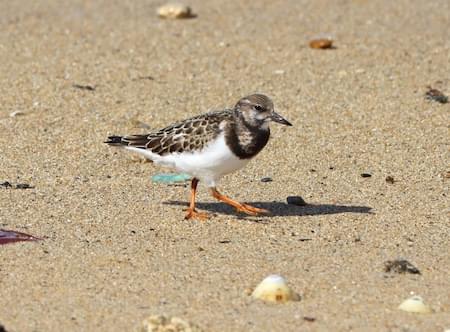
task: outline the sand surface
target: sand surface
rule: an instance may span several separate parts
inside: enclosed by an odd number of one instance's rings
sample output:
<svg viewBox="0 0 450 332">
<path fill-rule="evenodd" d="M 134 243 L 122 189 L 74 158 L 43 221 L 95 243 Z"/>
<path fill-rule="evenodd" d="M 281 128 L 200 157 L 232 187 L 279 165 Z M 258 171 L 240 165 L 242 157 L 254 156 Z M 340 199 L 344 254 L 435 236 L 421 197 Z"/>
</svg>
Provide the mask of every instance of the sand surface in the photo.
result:
<svg viewBox="0 0 450 332">
<path fill-rule="evenodd" d="M 424 100 L 427 84 L 450 94 L 450 3 L 446 1 L 268 1 L 189 1 L 197 18 L 173 21 L 160 19 L 154 14 L 161 1 L 15 1 L 0 2 L 0 182 L 29 183 L 34 189 L 0 188 L 0 228 L 26 232 L 46 239 L 40 242 L 25 242 L 0 246 L 0 322 L 7 331 L 134 331 L 147 315 L 164 313 L 191 321 L 207 331 L 438 331 L 450 328 L 450 262 L 449 179 L 442 175 L 449 170 L 449 105 Z M 272 137 L 267 147 L 246 168 L 223 179 L 218 188 L 233 197 L 272 210 L 272 217 L 245 217 L 211 198 L 205 187 L 200 187 L 199 208 L 216 215 L 206 222 L 182 220 L 189 192 L 188 187 L 152 183 L 150 176 L 164 171 L 102 143 L 108 134 L 142 133 L 138 120 L 155 129 L 214 108 L 232 106 L 240 97 L 258 91 L 271 96 L 278 112 L 294 124 L 293 128 L 272 124 Z M 274 306 L 252 300 L 245 292 L 271 273 L 282 274 L 302 297 L 302 301 Z M 420 294 L 433 310 L 432 314 L 409 314 L 396 307 L 411 294 Z M 421 275 L 384 273 L 384 261 L 403 257 L 420 269 Z M 307 46 L 310 38 L 332 36 L 336 49 L 315 51 Z M 286 205 L 286 196 L 299 195 L 312 205 L 301 207 Z M 75 88 L 74 84 L 93 86 L 94 91 Z M 261 177 L 271 177 L 273 182 L 261 183 Z M 394 184 L 386 182 L 387 175 L 394 177 Z"/>
</svg>

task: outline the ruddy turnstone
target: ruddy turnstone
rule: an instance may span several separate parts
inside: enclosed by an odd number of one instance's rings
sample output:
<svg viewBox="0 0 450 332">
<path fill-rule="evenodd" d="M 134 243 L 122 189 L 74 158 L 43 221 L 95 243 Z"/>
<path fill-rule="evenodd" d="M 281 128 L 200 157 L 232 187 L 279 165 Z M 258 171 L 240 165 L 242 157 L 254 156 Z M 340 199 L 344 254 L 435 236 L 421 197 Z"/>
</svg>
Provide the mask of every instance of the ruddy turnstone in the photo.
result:
<svg viewBox="0 0 450 332">
<path fill-rule="evenodd" d="M 234 207 L 239 211 L 251 215 L 256 215 L 270 212 L 264 209 L 257 208 L 247 204 L 238 202 L 218 192 L 216 185 L 219 179 L 225 175 L 241 169 L 254 157 L 260 152 L 267 143 L 270 135 L 269 122 L 274 121 L 281 124 L 291 126 L 292 124 L 275 112 L 273 102 L 267 96 L 260 94 L 253 94 L 239 100 L 235 106 L 231 109 L 209 112 L 171 125 L 163 129 L 143 135 L 117 136 L 109 136 L 105 143 L 139 153 L 158 165 L 167 166 L 192 176 L 190 203 L 185 219 L 197 218 L 206 219 L 208 214 L 197 211 L 195 207 L 196 192 L 199 181 L 205 182 L 210 189 L 213 197 Z"/>
</svg>

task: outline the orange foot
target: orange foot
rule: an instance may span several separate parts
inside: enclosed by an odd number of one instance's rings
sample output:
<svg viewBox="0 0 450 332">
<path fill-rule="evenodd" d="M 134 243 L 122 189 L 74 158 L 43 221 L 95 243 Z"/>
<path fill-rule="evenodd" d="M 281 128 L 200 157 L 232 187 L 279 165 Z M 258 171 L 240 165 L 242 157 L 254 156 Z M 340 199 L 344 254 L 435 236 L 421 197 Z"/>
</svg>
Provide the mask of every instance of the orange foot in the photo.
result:
<svg viewBox="0 0 450 332">
<path fill-rule="evenodd" d="M 270 214 L 270 211 L 265 209 L 259 208 L 243 203 L 241 203 L 240 206 L 236 207 L 237 211 L 245 213 L 249 215 L 253 215 L 254 216 L 262 214 Z"/>
<path fill-rule="evenodd" d="M 185 217 L 186 220 L 192 219 L 205 220 L 209 219 L 209 215 L 208 214 L 203 212 L 199 212 L 194 209 L 188 209 L 186 214 Z"/>
</svg>

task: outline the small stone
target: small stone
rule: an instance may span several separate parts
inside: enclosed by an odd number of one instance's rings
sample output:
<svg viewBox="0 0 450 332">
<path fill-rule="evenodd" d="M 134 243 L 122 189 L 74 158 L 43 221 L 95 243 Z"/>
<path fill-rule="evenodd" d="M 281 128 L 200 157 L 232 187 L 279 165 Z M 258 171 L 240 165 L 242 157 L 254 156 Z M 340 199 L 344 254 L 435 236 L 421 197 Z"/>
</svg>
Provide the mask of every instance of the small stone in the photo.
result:
<svg viewBox="0 0 450 332">
<path fill-rule="evenodd" d="M 333 40 L 331 39 L 325 38 L 322 38 L 318 39 L 314 39 L 309 42 L 309 46 L 314 49 L 328 49 L 332 48 Z"/>
<path fill-rule="evenodd" d="M 260 181 L 264 183 L 271 182 L 274 180 L 270 177 L 262 177 Z"/>
<path fill-rule="evenodd" d="M 392 184 L 396 183 L 395 182 L 394 178 L 391 176 L 387 176 L 385 179 L 386 182 Z"/>
<path fill-rule="evenodd" d="M 162 6 L 157 9 L 157 13 L 159 17 L 167 19 L 179 19 L 192 18 L 196 16 L 192 13 L 192 9 L 188 6 L 180 3 L 169 3 Z"/>
<path fill-rule="evenodd" d="M 0 187 L 9 188 L 13 187 L 12 186 L 10 182 L 6 181 L 2 183 L 0 183 Z"/>
<path fill-rule="evenodd" d="M 431 312 L 431 308 L 427 305 L 426 305 L 421 297 L 416 295 L 409 298 L 404 301 L 399 305 L 398 309 L 408 312 L 419 313 L 429 313 Z"/>
<path fill-rule="evenodd" d="M 448 97 L 442 93 L 442 92 L 437 89 L 432 88 L 429 86 L 428 85 L 428 90 L 425 94 L 425 98 L 428 100 L 430 100 L 438 102 L 443 104 L 448 103 Z"/>
<path fill-rule="evenodd" d="M 384 271 L 388 273 L 397 273 L 401 274 L 405 273 L 416 274 L 421 274 L 420 270 L 418 269 L 412 264 L 408 261 L 403 259 L 397 259 L 395 260 L 389 260 L 384 263 Z"/>
<path fill-rule="evenodd" d="M 203 330 L 199 327 L 178 317 L 170 317 L 163 315 L 153 315 L 145 319 L 142 323 L 141 332 L 202 332 Z"/>
<path fill-rule="evenodd" d="M 281 75 L 282 75 L 286 72 L 283 70 L 276 70 L 275 69 L 274 74 Z"/>
<path fill-rule="evenodd" d="M 18 183 L 20 184 L 16 184 L 15 187 L 17 189 L 30 189 L 35 188 L 30 185 L 26 183 Z"/>
<path fill-rule="evenodd" d="M 287 203 L 291 205 L 304 206 L 308 205 L 307 204 L 301 196 L 288 196 L 287 199 Z"/>
<path fill-rule="evenodd" d="M 0 332 L 7 332 L 7 331 L 4 326 L 0 324 Z"/>
<path fill-rule="evenodd" d="M 303 319 L 308 322 L 315 322 L 316 320 L 316 318 L 307 316 L 304 316 Z"/>
<path fill-rule="evenodd" d="M 372 177 L 373 176 L 369 173 L 363 173 L 362 172 L 361 177 L 366 178 Z"/>
<path fill-rule="evenodd" d="M 96 89 L 96 87 L 91 85 L 86 85 L 76 84 L 71 85 L 75 88 L 82 90 L 93 91 L 97 90 Z"/>
</svg>

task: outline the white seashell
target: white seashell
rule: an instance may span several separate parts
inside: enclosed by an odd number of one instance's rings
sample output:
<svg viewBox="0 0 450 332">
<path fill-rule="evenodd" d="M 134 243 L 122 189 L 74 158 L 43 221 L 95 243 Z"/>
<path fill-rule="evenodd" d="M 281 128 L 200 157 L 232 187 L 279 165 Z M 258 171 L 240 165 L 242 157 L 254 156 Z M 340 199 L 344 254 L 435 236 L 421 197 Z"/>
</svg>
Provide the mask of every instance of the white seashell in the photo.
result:
<svg viewBox="0 0 450 332">
<path fill-rule="evenodd" d="M 201 328 L 189 322 L 185 321 L 180 318 L 176 317 L 170 317 L 163 315 L 153 315 L 142 321 L 141 332 L 175 332 L 173 331 L 182 332 L 204 332 Z"/>
<path fill-rule="evenodd" d="M 169 3 L 167 4 L 162 6 L 157 9 L 157 13 L 161 18 L 176 19 L 185 18 L 189 18 L 194 17 L 194 16 L 190 7 L 183 4 L 177 3 Z"/>
<path fill-rule="evenodd" d="M 253 298 L 262 300 L 268 302 L 283 303 L 289 301 L 299 301 L 300 297 L 297 293 L 293 292 L 288 286 L 285 279 L 281 276 L 277 275 L 271 275 L 267 277 L 253 290 L 252 295 Z"/>
<path fill-rule="evenodd" d="M 431 312 L 431 308 L 427 305 L 423 301 L 422 297 L 416 295 L 409 298 L 405 300 L 399 305 L 398 309 L 409 312 L 422 313 L 429 313 Z"/>
</svg>

